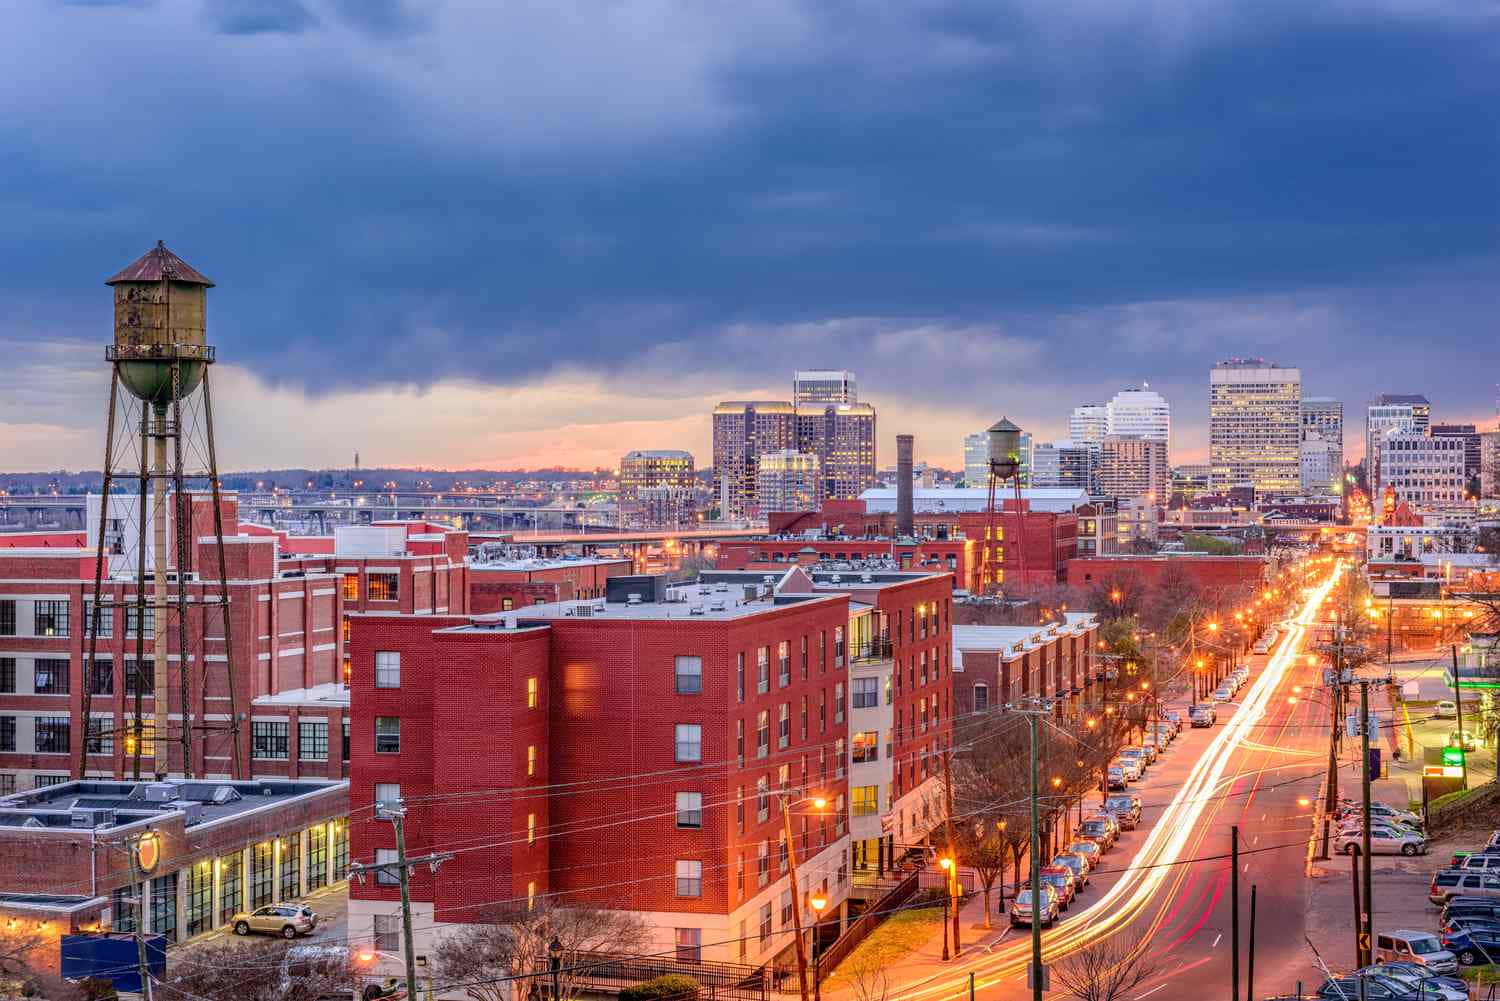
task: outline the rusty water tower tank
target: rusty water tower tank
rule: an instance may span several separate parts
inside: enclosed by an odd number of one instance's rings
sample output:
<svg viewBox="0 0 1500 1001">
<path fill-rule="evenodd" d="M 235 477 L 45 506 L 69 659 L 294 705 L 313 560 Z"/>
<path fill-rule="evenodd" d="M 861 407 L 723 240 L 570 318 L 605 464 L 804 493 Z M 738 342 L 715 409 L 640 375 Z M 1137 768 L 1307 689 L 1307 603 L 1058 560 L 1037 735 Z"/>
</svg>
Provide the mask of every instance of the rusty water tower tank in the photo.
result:
<svg viewBox="0 0 1500 1001">
<path fill-rule="evenodd" d="M 1001 479 L 1009 479 L 1018 474 L 1020 467 L 1020 443 L 1021 429 L 1003 417 L 988 429 L 989 460 L 992 471 Z"/>
<path fill-rule="evenodd" d="M 120 379 L 131 394 L 161 410 L 172 404 L 172 372 L 174 363 L 179 366 L 179 396 L 186 399 L 201 383 L 205 364 L 213 361 L 213 348 L 205 344 L 206 290 L 214 284 L 159 242 L 153 249 L 106 281 L 114 290 L 114 342 L 107 351 L 107 359 L 118 363 Z"/>
</svg>

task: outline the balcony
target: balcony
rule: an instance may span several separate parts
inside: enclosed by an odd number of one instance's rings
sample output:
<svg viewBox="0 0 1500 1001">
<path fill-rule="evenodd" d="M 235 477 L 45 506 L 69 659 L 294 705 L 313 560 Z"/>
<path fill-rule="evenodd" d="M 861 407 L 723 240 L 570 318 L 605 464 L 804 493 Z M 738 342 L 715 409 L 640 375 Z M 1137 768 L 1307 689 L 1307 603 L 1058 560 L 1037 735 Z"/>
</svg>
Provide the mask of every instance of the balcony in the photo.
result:
<svg viewBox="0 0 1500 1001">
<path fill-rule="evenodd" d="M 849 649 L 849 659 L 851 667 L 855 666 L 881 663 L 892 660 L 892 644 L 889 638 L 875 637 L 863 643 L 851 645 Z"/>
</svg>

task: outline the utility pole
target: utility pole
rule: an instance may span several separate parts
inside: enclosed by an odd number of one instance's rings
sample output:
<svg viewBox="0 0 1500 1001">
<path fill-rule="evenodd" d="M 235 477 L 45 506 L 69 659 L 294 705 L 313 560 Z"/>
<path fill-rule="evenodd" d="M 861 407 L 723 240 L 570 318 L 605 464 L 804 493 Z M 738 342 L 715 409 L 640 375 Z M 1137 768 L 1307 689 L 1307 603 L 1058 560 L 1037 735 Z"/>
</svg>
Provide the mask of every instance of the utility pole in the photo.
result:
<svg viewBox="0 0 1500 1001">
<path fill-rule="evenodd" d="M 1256 884 L 1252 883 L 1250 900 L 1249 925 L 1249 940 L 1247 960 L 1247 974 L 1246 995 L 1247 1001 L 1254 1001 L 1255 996 L 1253 987 L 1254 979 L 1256 924 L 1256 907 L 1257 889 Z"/>
<path fill-rule="evenodd" d="M 1464 728 L 1462 710 L 1462 696 L 1459 684 L 1459 673 L 1456 644 L 1450 644 L 1456 712 L 1456 721 L 1458 730 L 1461 753 L 1462 780 L 1464 789 L 1468 789 L 1467 760 L 1467 742 Z"/>
<path fill-rule="evenodd" d="M 1231 890 L 1232 906 L 1231 910 L 1232 940 L 1231 961 L 1232 1001 L 1239 1001 L 1239 944 L 1240 940 L 1239 929 L 1239 869 L 1238 826 L 1234 824 L 1231 828 Z"/>
<path fill-rule="evenodd" d="M 797 860 L 790 821 L 789 807 L 784 791 L 779 797 L 782 810 L 784 826 L 784 835 L 787 845 L 791 894 L 796 946 L 801 1001 L 809 1001 L 807 959 L 800 913 L 802 905 L 797 876 Z"/>
<path fill-rule="evenodd" d="M 1020 710 L 1028 718 L 1030 739 L 1029 763 L 1030 767 L 1030 877 L 1032 912 L 1031 931 L 1031 962 L 1028 975 L 1033 1001 L 1041 1001 L 1048 984 L 1048 977 L 1042 963 L 1040 912 L 1040 854 L 1041 850 L 1038 799 L 1039 764 L 1038 759 L 1038 723 L 1040 716 L 1048 711 L 1039 700 L 1032 708 Z"/>
<path fill-rule="evenodd" d="M 350 873 L 363 883 L 368 872 L 380 873 L 395 869 L 399 881 L 402 918 L 403 952 L 406 977 L 406 997 L 414 1000 L 418 994 L 409 881 L 410 868 L 426 864 L 435 875 L 441 863 L 453 858 L 453 853 L 433 853 L 413 858 L 407 856 L 404 823 L 406 808 L 403 801 L 399 800 L 394 803 L 377 804 L 376 819 L 393 822 L 398 857 L 394 863 L 354 863 L 349 866 Z"/>
<path fill-rule="evenodd" d="M 1368 704 L 1369 680 L 1360 680 L 1361 695 L 1362 771 L 1362 857 L 1363 907 L 1360 926 L 1360 967 L 1367 966 L 1373 962 L 1373 900 L 1372 889 L 1370 735 L 1370 724 Z"/>
<path fill-rule="evenodd" d="M 960 915 L 958 887 L 958 869 L 957 846 L 954 833 L 953 817 L 954 813 L 951 770 L 951 746 L 944 750 L 942 758 L 944 773 L 946 808 L 946 832 L 951 862 L 950 872 L 951 878 L 948 890 L 952 906 L 952 923 L 953 957 L 957 958 L 961 952 L 960 937 Z"/>
<path fill-rule="evenodd" d="M 133 843 L 126 849 L 129 860 L 132 884 L 135 900 L 134 937 L 137 945 L 138 973 L 140 980 L 142 998 L 146 1001 L 153 1001 L 154 993 L 150 972 L 147 947 L 143 930 L 145 916 L 144 899 L 144 881 L 138 865 L 137 856 L 137 844 Z"/>
</svg>

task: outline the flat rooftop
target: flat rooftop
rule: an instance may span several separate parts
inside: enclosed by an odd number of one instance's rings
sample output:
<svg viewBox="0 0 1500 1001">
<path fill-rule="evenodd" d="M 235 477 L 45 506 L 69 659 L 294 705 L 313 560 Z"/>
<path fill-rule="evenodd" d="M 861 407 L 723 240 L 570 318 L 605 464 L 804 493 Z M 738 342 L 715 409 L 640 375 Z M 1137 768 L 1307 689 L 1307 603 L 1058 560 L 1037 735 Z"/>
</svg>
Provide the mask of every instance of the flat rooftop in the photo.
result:
<svg viewBox="0 0 1500 1001">
<path fill-rule="evenodd" d="M 484 560 L 477 556 L 470 558 L 470 571 L 493 571 L 520 572 L 627 563 L 631 562 L 629 557 L 622 556 L 612 557 L 590 556 L 534 557 L 523 558 Z"/>
<path fill-rule="evenodd" d="M 348 790 L 348 780 L 336 782 L 276 780 L 231 781 L 170 779 L 163 781 L 76 780 L 0 798 L 0 829 L 115 829 L 180 811 L 186 814 L 186 825 L 191 827 L 265 809 L 277 809 L 297 799 L 339 789 Z"/>
</svg>

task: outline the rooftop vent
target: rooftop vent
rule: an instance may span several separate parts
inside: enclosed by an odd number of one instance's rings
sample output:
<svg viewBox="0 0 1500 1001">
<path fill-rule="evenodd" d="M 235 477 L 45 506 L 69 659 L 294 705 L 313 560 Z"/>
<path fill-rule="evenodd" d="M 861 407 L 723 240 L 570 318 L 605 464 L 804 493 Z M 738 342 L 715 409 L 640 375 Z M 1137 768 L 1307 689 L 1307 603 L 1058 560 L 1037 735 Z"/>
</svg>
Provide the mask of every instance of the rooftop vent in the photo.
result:
<svg viewBox="0 0 1500 1001">
<path fill-rule="evenodd" d="M 714 611 L 726 611 L 726 602 L 723 600 L 716 600 L 710 603 L 710 609 Z"/>
<path fill-rule="evenodd" d="M 227 785 L 216 786 L 211 796 L 211 802 L 220 805 L 238 801 L 242 798 L 240 794 L 234 787 Z"/>
<path fill-rule="evenodd" d="M 705 614 L 705 609 L 703 605 L 693 605 L 690 609 L 690 615 L 694 615 L 701 616 Z"/>
<path fill-rule="evenodd" d="M 642 599 L 639 593 L 632 592 L 627 597 L 626 605 L 638 605 L 642 603 Z"/>
</svg>

